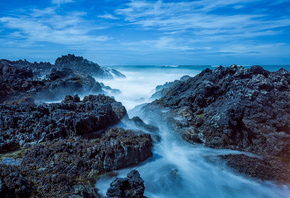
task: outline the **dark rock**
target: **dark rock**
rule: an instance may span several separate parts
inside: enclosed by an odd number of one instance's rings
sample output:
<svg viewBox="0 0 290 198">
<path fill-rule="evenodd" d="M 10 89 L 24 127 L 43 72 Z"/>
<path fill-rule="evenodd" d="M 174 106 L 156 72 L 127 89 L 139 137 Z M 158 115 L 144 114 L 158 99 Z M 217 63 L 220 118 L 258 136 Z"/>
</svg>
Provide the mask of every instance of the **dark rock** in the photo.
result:
<svg viewBox="0 0 290 198">
<path fill-rule="evenodd" d="M 81 185 L 77 185 L 73 187 L 74 189 L 74 195 L 70 197 L 72 198 L 76 198 L 78 196 L 81 198 L 94 198 L 98 197 L 97 190 L 89 186 Z"/>
<path fill-rule="evenodd" d="M 161 98 L 148 105 L 144 109 L 152 110 L 157 107 L 168 108 L 171 110 L 166 115 L 175 129 L 180 132 L 187 141 L 192 142 L 202 142 L 207 146 L 218 148 L 222 148 L 235 149 L 252 152 L 260 155 L 272 155 L 290 160 L 290 73 L 284 69 L 274 72 L 269 72 L 258 66 L 254 66 L 250 69 L 246 69 L 240 66 L 234 65 L 228 68 L 220 66 L 214 70 L 206 69 L 196 76 L 183 81 L 178 81 L 171 85 Z"/>
<path fill-rule="evenodd" d="M 158 99 L 162 97 L 162 96 L 166 94 L 166 92 L 170 91 L 170 87 L 176 84 L 176 83 L 185 81 L 189 79 L 191 77 L 188 75 L 186 75 L 182 77 L 181 76 L 180 80 L 176 80 L 172 82 L 167 82 L 163 85 L 160 85 L 156 86 L 155 91 L 155 92 L 151 97 L 151 99 Z"/>
<path fill-rule="evenodd" d="M 98 175 L 133 165 L 143 161 L 152 156 L 152 141 L 150 135 L 138 132 L 138 136 L 135 131 L 118 128 L 112 128 L 102 132 L 101 137 L 90 140 L 79 136 L 67 139 L 57 140 L 40 144 L 36 144 L 22 153 L 22 163 L 18 166 L 12 166 L 0 165 L 0 186 L 3 190 L 1 192 L 7 192 L 7 190 L 15 192 L 21 192 L 24 198 L 24 192 L 30 192 L 41 197 L 45 196 L 54 197 L 64 197 L 71 196 L 75 197 L 79 196 L 84 197 L 98 197 L 94 185 Z M 136 174 L 130 176 L 130 184 L 132 187 L 130 194 L 134 195 L 140 193 L 140 188 L 136 185 L 141 185 Z M 20 190 L 19 181 L 23 187 Z"/>
<path fill-rule="evenodd" d="M 101 95 L 90 95 L 85 97 L 82 102 L 74 102 L 78 100 L 78 96 L 66 96 L 62 103 L 40 104 L 39 105 L 26 103 L 0 105 L 0 128 L 1 132 L 0 137 L 0 153 L 5 152 L 19 148 L 20 144 L 26 144 L 30 142 L 35 142 L 50 141 L 56 139 L 91 133 L 98 131 L 117 124 L 122 118 L 127 117 L 127 113 L 125 108 L 122 104 L 107 96 Z"/>
<path fill-rule="evenodd" d="M 244 154 L 235 155 L 231 154 L 227 155 L 220 156 L 220 158 L 224 160 L 225 160 L 227 165 L 231 168 L 240 173 L 264 180 L 275 180 L 283 182 L 290 182 L 289 177 L 290 179 L 290 169 L 289 164 L 281 162 L 273 158 L 269 157 L 259 158 L 255 157 L 251 157 Z"/>
<path fill-rule="evenodd" d="M 111 71 L 110 69 L 102 68 L 97 64 L 82 58 L 70 54 L 67 56 L 63 56 L 57 59 L 55 67 L 49 63 L 31 63 L 25 60 L 25 61 L 20 60 L 18 61 L 0 60 L 0 103 L 7 101 L 13 101 L 17 102 L 24 97 L 30 96 L 36 100 L 61 100 L 65 95 L 83 94 L 92 94 L 103 93 L 104 91 L 101 87 L 110 88 L 104 85 L 101 86 L 91 75 L 103 78 L 112 78 Z M 114 76 L 123 77 L 125 76 L 116 70 L 112 70 L 114 72 Z M 119 90 L 109 88 L 110 92 L 115 94 L 119 92 Z"/>
<path fill-rule="evenodd" d="M 111 184 L 110 188 L 108 189 L 106 195 L 109 197 L 107 198 L 116 197 L 120 197 L 137 198 L 141 198 L 145 197 L 143 195 L 145 190 L 144 181 L 140 176 L 139 172 L 136 170 L 132 170 L 129 174 L 128 172 L 127 178 L 118 178 L 114 180 Z"/>
<path fill-rule="evenodd" d="M 14 169 L 10 167 L 12 166 L 1 165 L 0 163 L 0 176 L 2 177 L 2 181 L 0 178 L 0 196 L 4 198 L 23 197 L 30 197 L 32 190 L 32 189 L 29 184 L 27 179 L 16 170 L 12 170 Z"/>
<path fill-rule="evenodd" d="M 147 130 L 147 131 L 155 133 L 159 131 L 159 128 L 155 126 L 149 124 L 145 124 L 138 116 L 136 116 L 131 119 L 133 122 L 137 127 L 141 127 L 143 129 Z"/>
<path fill-rule="evenodd" d="M 101 86 L 103 90 L 109 93 L 110 94 L 119 94 L 122 92 L 118 89 L 114 89 L 109 86 L 106 86 L 102 83 L 100 83 Z"/>
<path fill-rule="evenodd" d="M 75 71 L 77 71 L 94 76 L 100 78 L 113 78 L 113 76 L 110 71 L 112 71 L 113 74 L 118 77 L 125 77 L 122 73 L 114 69 L 112 70 L 109 69 L 104 67 L 100 67 L 99 65 L 80 56 L 76 56 L 73 54 L 70 54 L 63 56 L 56 59 L 55 64 L 55 65 L 58 69 L 69 68 Z"/>
<path fill-rule="evenodd" d="M 70 103 L 74 102 L 74 97 L 73 97 L 70 95 L 66 95 L 63 101 L 61 102 L 66 103 Z"/>
</svg>

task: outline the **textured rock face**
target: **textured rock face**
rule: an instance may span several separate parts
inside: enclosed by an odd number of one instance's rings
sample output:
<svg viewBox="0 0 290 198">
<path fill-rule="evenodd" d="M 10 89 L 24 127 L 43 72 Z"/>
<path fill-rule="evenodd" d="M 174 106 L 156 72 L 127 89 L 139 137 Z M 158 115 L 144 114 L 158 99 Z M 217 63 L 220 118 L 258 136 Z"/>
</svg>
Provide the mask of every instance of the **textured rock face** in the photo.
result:
<svg viewBox="0 0 290 198">
<path fill-rule="evenodd" d="M 73 54 L 69 54 L 64 56 L 57 58 L 55 62 L 55 66 L 60 69 L 67 68 L 87 74 L 100 78 L 113 78 L 113 74 L 116 77 L 120 77 L 125 78 L 125 76 L 120 72 L 114 69 L 104 68 L 106 67 L 100 67 L 99 65 L 80 56 L 76 56 Z"/>
<path fill-rule="evenodd" d="M 275 180 L 283 182 L 290 182 L 290 167 L 285 164 L 270 157 L 260 158 L 254 157 L 250 157 L 244 154 L 236 155 L 228 154 L 230 155 L 219 156 L 221 157 L 221 159 L 225 160 L 227 165 L 232 168 L 236 170 L 237 172 L 264 180 Z"/>
<path fill-rule="evenodd" d="M 102 93 L 103 91 L 100 84 L 91 76 L 74 71 L 70 69 L 64 69 L 60 70 L 52 69 L 50 73 L 45 77 L 47 78 L 40 79 L 34 76 L 32 71 L 30 67 L 23 67 L 16 65 L 10 64 L 10 62 L 5 61 L 1 60 L 0 63 L 0 103 L 7 101 L 20 100 L 24 97 L 30 96 L 38 100 L 59 100 L 66 95 L 70 94 L 79 94 L 98 93 Z"/>
<path fill-rule="evenodd" d="M 207 69 L 203 71 L 198 75 L 183 82 L 177 82 L 158 100 L 149 106 L 155 105 L 170 108 L 172 113 L 177 119 L 174 120 L 175 128 L 181 132 L 186 140 L 193 142 L 203 142 L 208 146 L 216 148 L 227 148 L 248 151 L 258 154 L 290 158 L 290 73 L 282 68 L 276 72 L 269 72 L 258 66 L 253 66 L 250 70 L 234 65 L 228 68 L 224 68 L 221 66 L 214 70 Z"/>
<path fill-rule="evenodd" d="M 150 97 L 153 99 L 158 99 L 160 98 L 170 90 L 170 87 L 178 83 L 178 82 L 182 82 L 185 81 L 191 77 L 187 75 L 184 76 L 179 79 L 181 80 L 176 80 L 172 82 L 167 82 L 163 85 L 160 85 L 156 86 L 155 91 L 155 93 Z"/>
<path fill-rule="evenodd" d="M 139 172 L 136 170 L 132 170 L 129 174 L 128 172 L 127 178 L 118 178 L 114 180 L 111 184 L 110 188 L 108 189 L 106 194 L 108 198 L 117 197 L 137 198 L 141 198 L 145 197 L 143 196 L 145 188 L 143 179 L 140 176 Z"/>
<path fill-rule="evenodd" d="M 13 190 L 17 187 L 10 187 L 9 180 L 10 178 L 8 169 L 13 174 L 17 172 L 21 173 L 25 178 L 20 181 L 25 180 L 25 184 L 33 196 L 49 196 L 54 197 L 59 196 L 63 197 L 77 195 L 87 197 L 97 197 L 96 189 L 92 187 L 96 181 L 96 176 L 105 172 L 122 168 L 139 163 L 152 156 L 151 147 L 152 149 L 152 141 L 150 135 L 141 133 L 137 134 L 136 132 L 119 128 L 113 128 L 101 133 L 101 137 L 89 140 L 81 137 L 77 137 L 64 140 L 59 140 L 36 145 L 26 151 L 22 155 L 23 159 L 19 166 L 12 166 L 0 165 L 0 178 L 3 184 Z M 140 179 L 135 173 L 129 178 L 133 183 L 131 193 L 136 195 L 140 192 L 140 188 L 133 185 L 139 184 Z"/>
<path fill-rule="evenodd" d="M 24 197 L 30 197 L 32 189 L 28 182 L 28 180 L 19 173 L 13 166 L 9 167 L 4 165 L 0 165 L 0 196 L 4 198 Z"/>
<path fill-rule="evenodd" d="M 82 57 L 73 55 L 74 54 L 69 54 L 64 56 L 63 56 L 56 59 L 55 64 L 55 65 L 58 69 L 69 68 L 75 71 L 77 71 L 95 76 L 102 77 L 113 77 L 108 73 L 107 73 L 97 64 L 87 60 Z"/>
<path fill-rule="evenodd" d="M 117 70 L 101 67 L 97 64 L 77 56 L 68 54 L 69 55 L 58 58 L 55 65 L 51 65 L 50 63 L 31 63 L 25 60 L 25 61 L 20 60 L 18 61 L 0 60 L 0 103 L 7 101 L 19 100 L 24 97 L 31 96 L 37 100 L 61 100 L 65 95 L 83 94 L 96 94 L 105 92 L 102 88 L 108 91 L 116 93 L 120 91 L 96 82 L 92 75 L 99 78 L 107 78 L 120 77 L 124 78 L 125 76 Z"/>
<path fill-rule="evenodd" d="M 34 142 L 50 141 L 55 139 L 79 135 L 91 133 L 108 127 L 117 124 L 122 118 L 127 116 L 126 109 L 122 104 L 107 96 L 103 95 L 90 95 L 85 97 L 81 102 L 78 97 L 67 96 L 62 103 L 42 104 L 33 104 L 25 103 L 6 105 L 0 105 L 0 127 L 1 131 L 0 138 L 0 152 L 6 152 L 10 150 L 14 150 L 27 143 Z"/>
</svg>

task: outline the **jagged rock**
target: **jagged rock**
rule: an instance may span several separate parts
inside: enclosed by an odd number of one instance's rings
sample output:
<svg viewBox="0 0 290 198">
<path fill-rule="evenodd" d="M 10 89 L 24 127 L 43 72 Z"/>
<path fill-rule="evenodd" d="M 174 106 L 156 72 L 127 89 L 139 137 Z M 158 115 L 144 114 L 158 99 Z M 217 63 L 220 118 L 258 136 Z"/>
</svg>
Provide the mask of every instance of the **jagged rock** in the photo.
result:
<svg viewBox="0 0 290 198">
<path fill-rule="evenodd" d="M 47 78 L 40 79 L 34 76 L 31 69 L 28 67 L 21 67 L 17 65 L 13 65 L 11 62 L 0 60 L 0 103 L 6 102 L 13 101 L 17 103 L 24 98 L 32 97 L 32 99 L 43 100 L 59 100 L 66 95 L 77 94 L 100 93 L 104 92 L 103 91 L 100 84 L 91 76 L 76 72 L 70 69 L 66 69 L 60 70 L 53 69 L 50 74 L 45 77 Z"/>
<path fill-rule="evenodd" d="M 0 163 L 0 196 L 4 198 L 24 197 L 30 197 L 32 189 L 29 184 L 27 179 L 21 174 L 11 166 L 1 165 Z M 1 179 L 2 176 L 2 181 Z"/>
<path fill-rule="evenodd" d="M 166 82 L 165 84 L 156 86 L 155 91 L 155 92 L 151 97 L 151 99 L 158 99 L 162 97 L 164 95 L 169 91 L 171 86 L 176 84 L 176 83 L 185 81 L 191 77 L 188 75 L 186 75 L 182 77 L 181 76 L 180 80 L 176 80 L 172 82 Z"/>
<path fill-rule="evenodd" d="M 128 172 L 127 178 L 118 178 L 114 180 L 111 184 L 109 189 L 108 189 L 106 194 L 108 198 L 117 197 L 137 198 L 141 198 L 145 197 L 143 195 L 145 190 L 144 181 L 140 176 L 139 172 L 136 170 L 132 170 L 129 174 Z"/>
<path fill-rule="evenodd" d="M 50 141 L 56 139 L 79 135 L 92 133 L 116 124 L 123 118 L 128 116 L 125 108 L 122 104 L 107 96 L 101 95 L 90 95 L 85 97 L 82 102 L 78 102 L 79 98 L 78 97 L 66 96 L 62 103 L 40 104 L 18 103 L 20 104 L 0 104 L 0 127 L 1 131 L 0 138 L 0 152 L 6 152 L 10 150 L 14 150 L 20 147 L 20 141 L 23 144 L 33 142 Z"/>
<path fill-rule="evenodd" d="M 226 148 L 247 151 L 262 155 L 272 155 L 290 159 L 290 73 L 284 69 L 274 72 L 265 71 L 261 66 L 253 66 L 250 70 L 233 65 L 227 69 L 221 66 L 214 70 L 206 69 L 196 76 L 183 81 L 176 82 L 160 99 L 147 106 L 147 109 L 154 109 L 154 106 L 168 108 L 171 110 L 166 115 L 171 117 L 169 123 L 173 124 L 175 129 L 181 133 L 185 139 L 191 142 L 204 142 L 205 145 L 216 148 Z"/>
<path fill-rule="evenodd" d="M 13 101 L 17 102 L 24 97 L 30 96 L 36 100 L 59 100 L 66 95 L 83 94 L 95 94 L 104 92 L 102 86 L 114 94 L 118 93 L 120 91 L 108 87 L 95 81 L 95 80 L 91 75 L 104 78 L 112 78 L 111 72 L 114 76 L 123 77 L 125 76 L 116 70 L 101 67 L 95 63 L 89 61 L 80 57 L 68 54 L 70 55 L 64 56 L 57 59 L 55 67 L 49 63 L 31 63 L 25 60 L 13 61 L 6 60 L 4 59 L 0 60 L 0 103 L 7 101 Z"/>
<path fill-rule="evenodd" d="M 119 94 L 122 92 L 118 89 L 114 89 L 109 86 L 106 86 L 102 83 L 100 83 L 101 86 L 103 90 L 109 93 L 110 94 Z"/>
<path fill-rule="evenodd" d="M 140 127 L 150 132 L 151 132 L 155 133 L 159 131 L 159 128 L 155 126 L 149 124 L 145 124 L 142 119 L 141 119 L 137 116 L 136 116 L 131 119 L 136 126 L 139 127 Z"/>
<path fill-rule="evenodd" d="M 119 128 L 112 128 L 100 133 L 100 138 L 88 139 L 80 136 L 48 142 L 41 144 L 36 144 L 31 148 L 26 150 L 21 154 L 22 160 L 20 166 L 12 166 L 0 165 L 0 190 L 1 188 L 1 180 L 6 185 L 12 189 L 18 189 L 18 186 L 12 187 L 17 184 L 9 183 L 10 179 L 10 174 L 21 173 L 21 182 L 28 187 L 21 190 L 30 189 L 33 195 L 41 196 L 60 197 L 98 197 L 94 186 L 97 176 L 101 174 L 133 165 L 143 161 L 152 156 L 152 141 L 150 135 L 130 130 L 126 130 Z M 130 178 L 135 186 L 138 184 L 138 177 L 134 174 Z M 130 191 L 138 195 L 140 187 L 134 186 L 135 190 Z M 91 176 L 93 171 L 95 176 Z M 27 186 L 28 182 L 30 187 Z"/>
<path fill-rule="evenodd" d="M 276 159 L 269 157 L 259 158 L 255 157 L 251 157 L 244 154 L 234 155 L 232 154 L 228 154 L 230 155 L 225 155 L 219 157 L 224 160 L 225 160 L 227 165 L 231 168 L 240 173 L 264 180 L 275 180 L 283 182 L 290 182 L 290 168 L 288 164 L 276 160 Z"/>
<path fill-rule="evenodd" d="M 120 77 L 125 77 L 122 73 L 114 69 L 110 70 L 110 69 L 104 67 L 100 67 L 99 65 L 80 56 L 76 56 L 73 54 L 69 54 L 64 56 L 57 58 L 55 62 L 55 66 L 60 69 L 67 68 L 84 73 L 100 78 L 113 78 L 113 74 L 112 76 L 111 71 L 115 76 Z"/>
<path fill-rule="evenodd" d="M 84 74 L 74 71 L 70 69 L 65 68 L 61 70 L 54 70 L 41 81 L 45 85 L 37 87 L 39 88 L 33 91 L 33 96 L 34 94 L 35 99 L 42 100 L 58 100 L 64 97 L 65 95 L 82 94 L 102 93 L 103 91 L 100 84 L 97 82 L 95 80 L 92 76 Z"/>
</svg>

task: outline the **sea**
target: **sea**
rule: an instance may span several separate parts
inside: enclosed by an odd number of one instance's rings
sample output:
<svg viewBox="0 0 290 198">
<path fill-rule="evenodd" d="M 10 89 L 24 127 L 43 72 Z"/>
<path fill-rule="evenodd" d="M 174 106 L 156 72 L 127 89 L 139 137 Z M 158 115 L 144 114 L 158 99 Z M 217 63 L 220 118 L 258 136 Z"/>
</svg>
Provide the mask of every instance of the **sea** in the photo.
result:
<svg viewBox="0 0 290 198">
<path fill-rule="evenodd" d="M 214 69 L 220 65 L 123 65 L 119 66 L 109 66 L 118 70 L 124 74 L 127 78 L 104 79 L 95 79 L 105 84 L 121 91 L 121 94 L 108 93 L 125 106 L 128 112 L 129 117 L 140 116 L 147 123 L 152 123 L 153 120 L 160 130 L 158 134 L 161 138 L 161 142 L 154 142 L 153 157 L 138 165 L 116 171 L 117 176 L 112 177 L 112 174 L 101 176 L 96 183 L 96 187 L 102 195 L 105 195 L 112 181 L 117 177 L 125 177 L 133 169 L 137 169 L 144 180 L 145 188 L 145 196 L 152 198 L 290 198 L 290 186 L 272 181 L 263 181 L 245 176 L 237 173 L 228 168 L 223 162 L 219 160 L 218 155 L 243 153 L 239 151 L 224 149 L 211 149 L 200 144 L 196 145 L 190 144 L 186 142 L 159 117 L 153 114 L 144 115 L 139 109 L 140 106 L 153 101 L 152 95 L 155 91 L 155 86 L 180 79 L 183 75 L 195 76 L 206 68 Z M 263 68 L 270 71 L 276 71 L 283 67 L 290 72 L 290 65 L 262 65 Z M 123 123 L 123 127 L 131 127 Z M 249 69 L 251 66 L 242 66 Z M 249 153 L 244 154 L 253 155 Z"/>
</svg>

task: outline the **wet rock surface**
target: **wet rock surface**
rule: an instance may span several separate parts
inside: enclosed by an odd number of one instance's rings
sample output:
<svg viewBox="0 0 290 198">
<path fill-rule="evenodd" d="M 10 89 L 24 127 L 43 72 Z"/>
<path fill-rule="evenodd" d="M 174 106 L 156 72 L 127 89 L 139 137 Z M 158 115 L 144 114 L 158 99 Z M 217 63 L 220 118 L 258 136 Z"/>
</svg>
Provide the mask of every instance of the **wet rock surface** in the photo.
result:
<svg viewBox="0 0 290 198">
<path fill-rule="evenodd" d="M 42 104 L 32 104 L 28 103 L 12 104 L 0 104 L 0 127 L 1 131 L 0 136 L 0 152 L 6 152 L 10 150 L 14 150 L 20 147 L 28 144 L 32 142 L 41 142 L 50 141 L 55 139 L 71 137 L 79 135 L 88 134 L 117 124 L 122 118 L 128 116 L 125 108 L 120 102 L 116 102 L 113 98 L 99 94 L 101 95 L 93 95 L 85 96 L 82 102 L 77 95 L 73 96 L 66 96 L 64 100 L 60 103 Z"/>
<path fill-rule="evenodd" d="M 227 166 L 234 169 L 235 170 L 239 173 L 240 173 L 264 180 L 275 180 L 280 181 L 284 183 L 286 182 L 290 183 L 290 167 L 286 164 L 275 159 L 271 157 L 266 157 L 262 158 L 252 157 L 242 154 L 237 155 L 229 154 L 230 155 L 226 155 L 220 156 L 220 158 L 226 161 Z"/>
<path fill-rule="evenodd" d="M 18 166 L 12 166 L 0 165 L 0 169 L 2 180 L 2 186 L 9 186 L 9 171 L 14 174 L 19 172 L 23 177 L 26 182 L 21 183 L 29 189 L 30 197 L 48 196 L 57 197 L 55 196 L 66 197 L 70 196 L 91 197 L 98 197 L 97 192 L 94 186 L 97 176 L 106 172 L 119 169 L 125 167 L 136 164 L 152 156 L 151 147 L 152 149 L 152 141 L 150 135 L 144 133 L 137 135 L 133 130 L 126 130 L 119 128 L 112 128 L 101 133 L 101 137 L 92 139 L 87 139 L 82 137 L 78 137 L 54 141 L 36 145 L 22 153 L 22 163 Z M 136 181 L 134 174 L 131 181 Z M 139 188 L 137 187 L 135 195 Z M 9 188 L 14 190 L 14 187 Z"/>
<path fill-rule="evenodd" d="M 106 194 L 108 198 L 118 197 L 137 198 L 144 198 L 144 196 L 143 196 L 145 188 L 143 179 L 140 176 L 139 172 L 136 170 L 132 170 L 127 176 L 126 178 L 118 178 L 113 181 L 110 185 L 110 188 L 108 189 Z"/>
<path fill-rule="evenodd" d="M 144 110 L 152 112 L 157 108 L 167 109 L 167 113 L 163 114 L 168 118 L 168 123 L 172 125 L 175 130 L 181 133 L 183 138 L 192 143 L 203 143 L 207 146 L 214 148 L 222 148 L 233 149 L 251 152 L 263 156 L 272 156 L 283 161 L 289 162 L 290 158 L 290 73 L 284 69 L 274 72 L 265 71 L 261 66 L 254 66 L 249 69 L 244 68 L 240 66 L 233 65 L 227 69 L 221 66 L 214 70 L 206 69 L 194 77 L 188 78 L 184 81 L 177 81 L 171 86 L 166 88 L 161 98 L 146 106 Z M 246 166 L 252 161 L 245 158 L 239 160 Z M 262 179 L 277 179 L 269 176 Z M 289 163 L 284 163 L 284 166 L 289 167 Z M 273 167 L 278 166 L 278 164 L 273 164 Z M 260 164 L 262 164 L 267 161 L 261 161 Z M 237 166 L 230 166 L 236 169 Z"/>
</svg>

